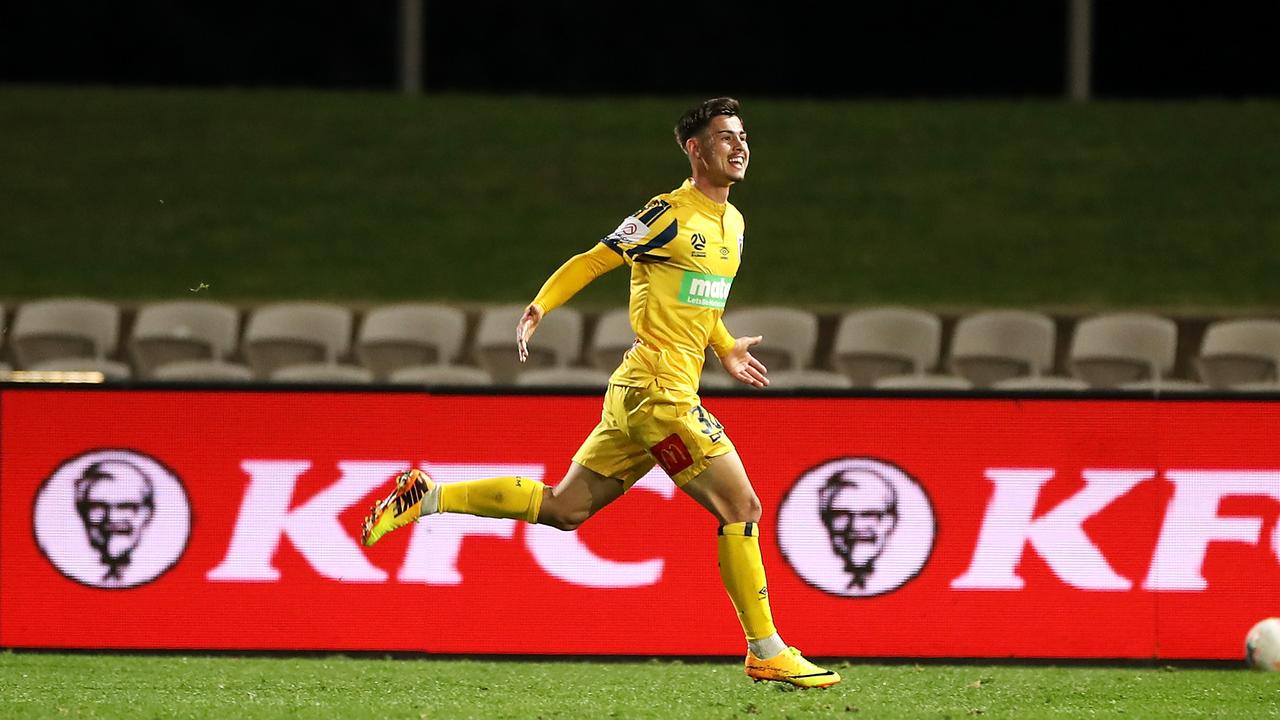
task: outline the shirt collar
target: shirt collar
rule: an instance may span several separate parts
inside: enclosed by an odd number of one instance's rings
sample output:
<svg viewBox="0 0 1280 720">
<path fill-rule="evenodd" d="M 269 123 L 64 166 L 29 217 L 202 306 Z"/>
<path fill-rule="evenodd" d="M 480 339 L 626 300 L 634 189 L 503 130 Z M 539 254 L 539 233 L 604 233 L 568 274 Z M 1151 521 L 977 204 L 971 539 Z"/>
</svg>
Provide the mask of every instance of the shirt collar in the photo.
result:
<svg viewBox="0 0 1280 720">
<path fill-rule="evenodd" d="M 717 203 L 707 196 L 693 184 L 692 177 L 685 180 L 680 189 L 692 197 L 695 204 L 714 215 L 723 216 L 729 203 Z"/>
</svg>

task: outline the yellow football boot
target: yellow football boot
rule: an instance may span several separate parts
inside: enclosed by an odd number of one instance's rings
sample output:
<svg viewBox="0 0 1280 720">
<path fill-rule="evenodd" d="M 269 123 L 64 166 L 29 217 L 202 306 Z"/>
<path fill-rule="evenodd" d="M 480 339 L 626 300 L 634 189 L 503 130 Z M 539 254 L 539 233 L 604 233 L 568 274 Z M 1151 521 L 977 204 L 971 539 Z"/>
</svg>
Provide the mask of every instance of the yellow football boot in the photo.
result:
<svg viewBox="0 0 1280 720">
<path fill-rule="evenodd" d="M 762 660 L 749 651 L 745 662 L 745 673 L 757 682 L 768 680 L 789 683 L 801 688 L 825 688 L 840 682 L 841 678 L 839 674 L 819 667 L 804 658 L 798 649 L 790 647 L 773 657 Z"/>
<path fill-rule="evenodd" d="M 415 468 L 402 473 L 396 477 L 394 490 L 385 498 L 375 504 L 370 513 L 363 521 L 361 530 L 362 542 L 366 547 L 372 546 L 387 533 L 416 521 L 421 517 L 423 498 L 438 485 L 423 471 Z"/>
</svg>

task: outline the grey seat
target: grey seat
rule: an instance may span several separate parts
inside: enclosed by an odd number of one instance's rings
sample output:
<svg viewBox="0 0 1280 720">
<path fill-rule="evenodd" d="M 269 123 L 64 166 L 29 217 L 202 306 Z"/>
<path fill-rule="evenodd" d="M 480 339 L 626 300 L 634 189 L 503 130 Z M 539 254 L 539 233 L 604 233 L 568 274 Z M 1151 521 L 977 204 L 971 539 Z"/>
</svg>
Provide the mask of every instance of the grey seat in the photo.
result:
<svg viewBox="0 0 1280 720">
<path fill-rule="evenodd" d="M 466 331 L 466 314 L 459 308 L 439 304 L 405 303 L 374 308 L 365 314 L 358 333 L 355 350 L 361 364 L 372 371 L 376 378 L 385 379 L 395 370 L 416 365 L 449 364 L 456 361 L 462 349 Z"/>
<path fill-rule="evenodd" d="M 1055 327 L 1052 318 L 1041 313 L 1016 310 L 995 310 L 976 313 L 962 318 L 957 324 L 953 335 L 949 363 L 952 372 L 971 381 L 976 388 L 989 387 L 996 382 L 1013 377 L 1048 374 L 1052 369 L 1055 346 Z"/>
<path fill-rule="evenodd" d="M 732 378 L 717 366 L 713 368 L 705 365 L 700 380 L 699 390 L 713 389 L 746 389 L 750 387 Z"/>
<path fill-rule="evenodd" d="M 1081 321 L 1075 329 L 1069 356 L 1070 373 L 1095 388 L 1114 388 L 1126 383 L 1165 377 L 1171 373 L 1174 365 L 1177 335 L 1176 324 L 1170 319 L 1142 313 L 1118 313 L 1094 316 Z"/>
<path fill-rule="evenodd" d="M 250 368 L 245 365 L 218 360 L 190 360 L 167 363 L 156 368 L 151 378 L 162 381 L 228 382 L 247 382 L 253 380 L 254 376 Z"/>
<path fill-rule="evenodd" d="M 1195 381 L 1167 378 L 1154 378 L 1126 383 L 1121 384 L 1117 389 L 1159 392 L 1171 391 L 1178 392 L 1204 392 L 1211 389 L 1206 385 Z"/>
<path fill-rule="evenodd" d="M 611 373 L 594 368 L 570 367 L 561 368 L 542 368 L 529 370 L 521 373 L 516 380 L 516 385 L 530 387 L 572 387 L 593 388 L 602 390 L 607 388 Z"/>
<path fill-rule="evenodd" d="M 1222 389 L 1244 384 L 1277 381 L 1280 377 L 1280 321 L 1269 319 L 1235 319 L 1213 322 L 1206 330 L 1199 354 L 1195 361 L 1200 378 L 1211 387 Z"/>
<path fill-rule="evenodd" d="M 1083 391 L 1088 389 L 1089 385 L 1084 381 L 1077 378 L 1057 376 L 1022 376 L 1004 379 L 993 383 L 992 388 L 999 390 L 1022 391 Z"/>
<path fill-rule="evenodd" d="M 488 386 L 493 384 L 493 377 L 486 371 L 477 367 L 449 365 L 425 365 L 402 368 L 392 372 L 388 379 L 393 384 L 449 387 L 466 386 Z"/>
<path fill-rule="evenodd" d="M 1230 386 L 1229 390 L 1236 392 L 1267 393 L 1276 394 L 1280 394 L 1280 382 L 1276 381 L 1264 381 L 1260 382 L 1241 383 Z"/>
<path fill-rule="evenodd" d="M 596 368 L 610 372 L 618 367 L 624 355 L 633 345 L 635 336 L 630 324 L 628 311 L 625 307 L 611 310 L 601 315 L 596 322 L 588 354 L 590 363 Z"/>
<path fill-rule="evenodd" d="M 877 378 L 874 384 L 875 389 L 941 390 L 968 390 L 973 389 L 973 384 L 965 378 L 953 375 L 935 374 L 903 374 Z"/>
<path fill-rule="evenodd" d="M 187 361 L 224 360 L 234 352 L 239 333 L 240 320 L 238 310 L 229 304 L 210 302 L 181 301 L 148 304 L 139 309 L 128 345 L 140 377 L 154 377 L 156 369 L 170 363 Z"/>
<path fill-rule="evenodd" d="M 848 389 L 853 387 L 853 382 L 845 375 L 830 371 L 811 369 L 797 369 L 793 370 L 771 371 L 767 374 L 770 384 L 764 390 L 805 390 Z"/>
<path fill-rule="evenodd" d="M 366 368 L 357 366 L 331 363 L 309 363 L 285 366 L 277 369 L 271 373 L 270 380 L 274 382 L 326 384 L 367 384 L 373 382 L 374 377 L 371 371 Z"/>
<path fill-rule="evenodd" d="M 733 310 L 724 313 L 724 322 L 735 337 L 761 335 L 764 341 L 750 349 L 752 355 L 758 359 L 771 371 L 799 370 L 811 366 L 818 336 L 818 320 L 813 313 L 793 308 L 779 307 L 756 307 Z"/>
<path fill-rule="evenodd" d="M 299 302 L 268 305 L 256 309 L 250 314 L 243 342 L 243 351 L 249 365 L 257 377 L 269 378 L 277 369 L 291 365 L 334 362 L 346 355 L 350 348 L 352 328 L 352 312 L 348 308 L 328 303 Z"/>
<path fill-rule="evenodd" d="M 100 358 L 72 357 L 69 358 L 57 358 L 43 361 L 32 365 L 29 369 L 33 371 L 46 372 L 73 373 L 101 373 L 106 381 L 120 381 L 132 379 L 132 370 L 126 363 Z"/>
<path fill-rule="evenodd" d="M 115 353 L 119 338 L 120 311 L 115 305 L 100 301 L 76 298 L 58 298 L 25 303 L 19 306 L 15 315 L 10 340 L 14 357 L 19 368 L 30 368 L 44 361 L 62 358 L 104 358 Z"/>
<path fill-rule="evenodd" d="M 560 307 L 543 317 L 529 345 L 529 357 L 525 364 L 519 362 L 516 346 L 516 326 L 524 311 L 524 305 L 502 305 L 488 307 L 482 311 L 477 331 L 474 351 L 478 365 L 489 372 L 497 384 L 512 384 L 521 371 L 544 367 L 565 366 L 574 361 L 580 353 L 582 342 L 582 317 L 574 308 Z"/>
<path fill-rule="evenodd" d="M 833 366 L 852 380 L 855 387 L 870 387 L 881 377 L 908 374 L 923 374 L 935 368 L 938 362 L 941 343 L 941 320 L 931 313 L 909 308 L 885 307 L 850 312 L 842 318 L 838 327 L 832 353 Z"/>
</svg>

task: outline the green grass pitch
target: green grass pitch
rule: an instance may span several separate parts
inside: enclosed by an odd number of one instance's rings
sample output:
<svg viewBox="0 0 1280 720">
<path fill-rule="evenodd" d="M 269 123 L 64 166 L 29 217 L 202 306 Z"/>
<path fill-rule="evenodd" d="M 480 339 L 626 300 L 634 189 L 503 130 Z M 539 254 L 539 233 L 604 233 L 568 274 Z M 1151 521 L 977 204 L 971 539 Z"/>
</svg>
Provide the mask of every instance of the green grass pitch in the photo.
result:
<svg viewBox="0 0 1280 720">
<path fill-rule="evenodd" d="M 750 718 L 1280 718 L 1280 676 L 1230 668 L 1088 667 L 835 663 L 845 682 L 829 690 L 797 691 L 774 683 L 751 684 L 735 662 L 625 661 L 612 662 L 507 660 L 138 656 L 134 655 L 13 653 L 0 653 L 0 717 L 13 718 L 339 718 Z"/>
</svg>

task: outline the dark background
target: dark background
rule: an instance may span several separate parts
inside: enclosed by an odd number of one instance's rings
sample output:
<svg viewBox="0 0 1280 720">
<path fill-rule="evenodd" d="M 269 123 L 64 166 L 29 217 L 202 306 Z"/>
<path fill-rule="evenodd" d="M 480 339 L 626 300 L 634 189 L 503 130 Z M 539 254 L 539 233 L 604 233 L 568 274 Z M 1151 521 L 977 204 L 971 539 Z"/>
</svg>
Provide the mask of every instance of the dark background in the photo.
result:
<svg viewBox="0 0 1280 720">
<path fill-rule="evenodd" d="M 425 83 L 428 91 L 502 92 L 575 95 L 700 93 L 704 91 L 798 97 L 1009 97 L 1062 95 L 1064 85 L 1067 0 L 973 2 L 905 0 L 832 4 L 803 1 L 760 5 L 539 2 L 534 3 L 428 2 L 425 11 Z M 0 8 L 0 82 L 234 86 L 285 86 L 385 90 L 396 88 L 396 0 L 329 0 L 246 3 L 131 0 L 104 3 L 63 0 L 27 0 Z M 1094 0 L 1094 92 L 1100 97 L 1235 97 L 1280 94 L 1280 3 Z"/>
</svg>

